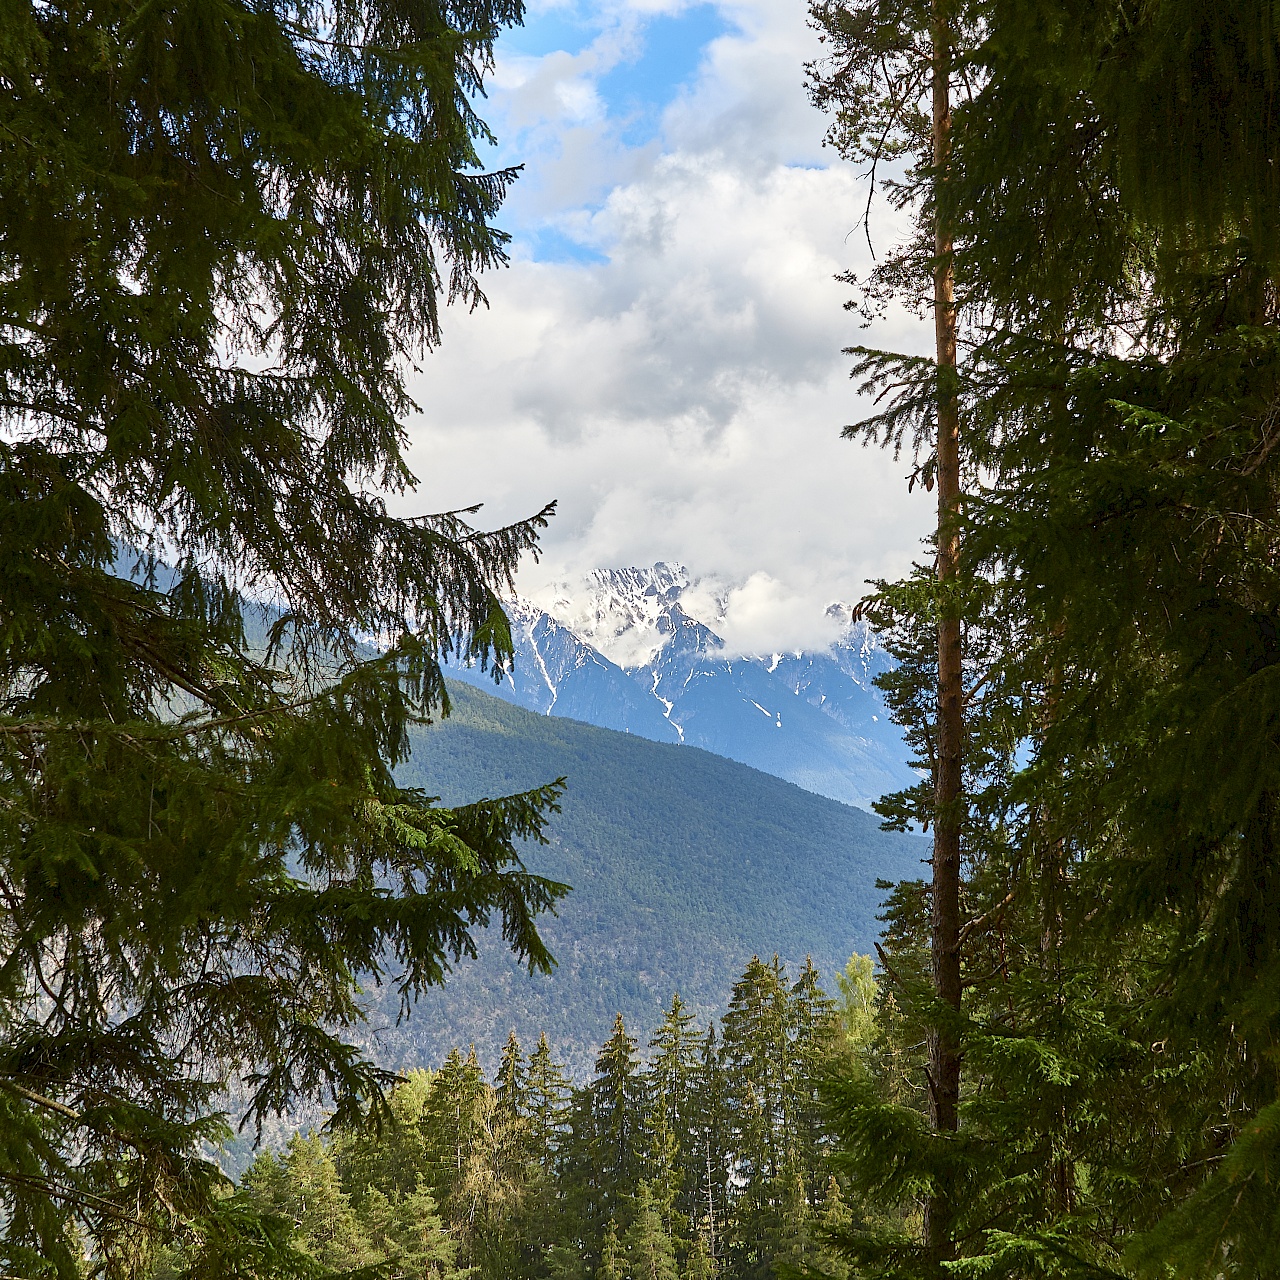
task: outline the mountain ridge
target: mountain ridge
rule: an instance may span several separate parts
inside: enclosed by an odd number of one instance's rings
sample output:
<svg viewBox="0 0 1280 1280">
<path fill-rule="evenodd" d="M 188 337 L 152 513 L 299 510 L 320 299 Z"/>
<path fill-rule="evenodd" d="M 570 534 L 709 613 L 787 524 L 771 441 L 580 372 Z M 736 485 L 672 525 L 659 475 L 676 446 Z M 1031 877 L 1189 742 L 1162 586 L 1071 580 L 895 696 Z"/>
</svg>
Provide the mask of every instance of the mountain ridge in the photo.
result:
<svg viewBox="0 0 1280 1280">
<path fill-rule="evenodd" d="M 526 709 L 667 742 L 700 747 L 787 780 L 826 797 L 866 808 L 883 793 L 915 784 L 899 729 L 891 723 L 873 677 L 892 663 L 866 624 L 853 621 L 848 606 L 831 605 L 826 612 L 835 638 L 826 650 L 732 655 L 714 628 L 725 621 L 726 597 L 704 587 L 682 566 L 659 562 L 651 567 L 592 571 L 576 596 L 567 584 L 559 584 L 548 607 L 524 598 L 508 603 L 516 658 L 496 684 L 478 670 L 455 666 L 450 674 Z M 710 622 L 689 610 L 711 614 Z"/>
</svg>

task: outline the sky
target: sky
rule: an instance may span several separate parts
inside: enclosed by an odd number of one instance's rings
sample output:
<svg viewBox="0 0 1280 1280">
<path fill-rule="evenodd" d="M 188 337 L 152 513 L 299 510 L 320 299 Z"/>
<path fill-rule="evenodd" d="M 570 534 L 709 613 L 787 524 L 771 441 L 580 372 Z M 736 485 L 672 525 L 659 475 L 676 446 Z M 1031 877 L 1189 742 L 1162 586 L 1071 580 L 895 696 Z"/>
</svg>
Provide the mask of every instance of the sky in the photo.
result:
<svg viewBox="0 0 1280 1280">
<path fill-rule="evenodd" d="M 486 161 L 525 166 L 497 222 L 513 235 L 510 266 L 485 277 L 488 308 L 449 311 L 442 346 L 422 360 L 410 386 L 421 411 L 409 420 L 409 460 L 421 487 L 398 507 L 404 513 L 484 502 L 481 524 L 499 525 L 559 501 L 539 564 L 521 570 L 520 592 L 540 601 L 593 568 L 676 561 L 729 595 L 722 632 L 730 650 L 758 652 L 819 645 L 830 638 L 824 606 L 860 597 L 867 579 L 906 573 L 932 516 L 931 495 L 906 492 L 910 461 L 841 440 L 839 428 L 865 414 L 840 348 L 856 343 L 923 351 L 928 337 L 917 319 L 898 313 L 866 332 L 842 306 L 850 290 L 833 277 L 868 267 L 869 252 L 859 220 L 867 191 L 857 172 L 821 144 L 827 122 L 805 97 L 803 64 L 821 53 L 802 0 L 754 0 L 689 4 L 676 0 L 535 0 L 524 26 L 502 36 L 483 114 L 500 140 Z M 871 221 L 873 239 L 888 245 L 898 230 L 884 205 Z"/>
</svg>

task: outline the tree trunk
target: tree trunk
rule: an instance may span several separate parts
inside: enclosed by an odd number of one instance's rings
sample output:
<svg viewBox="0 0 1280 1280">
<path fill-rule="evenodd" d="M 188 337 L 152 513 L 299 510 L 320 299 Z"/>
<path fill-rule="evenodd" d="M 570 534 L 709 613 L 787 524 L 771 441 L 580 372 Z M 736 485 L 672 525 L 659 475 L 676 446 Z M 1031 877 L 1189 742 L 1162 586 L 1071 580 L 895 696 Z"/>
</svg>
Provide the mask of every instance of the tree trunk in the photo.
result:
<svg viewBox="0 0 1280 1280">
<path fill-rule="evenodd" d="M 963 717 L 960 617 L 954 589 L 958 577 L 960 548 L 956 520 L 960 498 L 959 414 L 957 382 L 957 324 L 954 300 L 953 245 L 944 212 L 935 214 L 934 298 L 938 401 L 937 438 L 938 528 L 936 570 L 941 588 L 938 630 L 938 745 L 935 796 L 931 938 L 932 978 L 936 995 L 957 1010 L 961 1005 L 960 931 Z M 946 0 L 933 0 L 933 159 L 936 184 L 945 181 L 951 143 L 950 86 L 952 39 Z M 936 1025 L 929 1032 L 930 1115 L 935 1132 L 957 1131 L 961 1062 L 956 1036 Z M 944 1184 L 928 1198 L 925 1214 L 925 1245 L 935 1265 L 953 1256 L 954 1198 Z"/>
</svg>

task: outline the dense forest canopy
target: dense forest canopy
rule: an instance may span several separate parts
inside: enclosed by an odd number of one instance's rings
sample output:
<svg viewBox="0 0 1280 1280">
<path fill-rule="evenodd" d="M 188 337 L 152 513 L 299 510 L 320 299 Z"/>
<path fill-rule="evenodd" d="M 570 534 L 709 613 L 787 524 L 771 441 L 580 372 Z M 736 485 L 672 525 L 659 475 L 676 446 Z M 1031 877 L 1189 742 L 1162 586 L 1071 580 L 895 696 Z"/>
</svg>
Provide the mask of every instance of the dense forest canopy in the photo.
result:
<svg viewBox="0 0 1280 1280">
<path fill-rule="evenodd" d="M 473 1051 L 455 1049 L 432 1070 L 410 1071 L 391 1097 L 392 1122 L 381 1129 L 350 1128 L 329 1137 L 303 1132 L 257 1158 L 241 1180 L 240 1202 L 276 1218 L 287 1234 L 290 1264 L 336 1274 L 369 1267 L 391 1280 L 497 1280 L 536 1275 L 568 1280 L 595 1275 L 651 1280 L 766 1277 L 782 1266 L 818 1266 L 843 1280 L 849 1272 L 821 1234 L 855 1220 L 836 1176 L 831 1132 L 817 1098 L 824 1073 L 862 1069 L 876 992 L 869 957 L 856 957 L 835 977 L 836 999 L 828 998 L 810 962 L 792 979 L 778 959 L 752 958 L 730 992 L 719 1026 L 700 1027 L 677 993 L 646 1047 L 638 1044 L 619 1014 L 588 1079 L 574 1088 L 543 1037 L 530 1053 L 511 1034 L 490 1081 Z M 155 1280 L 180 1274 L 187 1259 L 178 1250 L 156 1261 Z"/>
</svg>

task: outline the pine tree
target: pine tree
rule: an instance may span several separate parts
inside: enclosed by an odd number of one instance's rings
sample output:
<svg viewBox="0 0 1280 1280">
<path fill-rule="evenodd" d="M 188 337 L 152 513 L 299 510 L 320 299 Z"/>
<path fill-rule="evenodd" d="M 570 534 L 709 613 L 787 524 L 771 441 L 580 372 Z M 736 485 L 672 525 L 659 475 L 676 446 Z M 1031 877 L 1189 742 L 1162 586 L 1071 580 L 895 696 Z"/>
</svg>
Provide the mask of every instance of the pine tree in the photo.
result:
<svg viewBox="0 0 1280 1280">
<path fill-rule="evenodd" d="M 663 1206 L 645 1181 L 638 1184 L 632 1211 L 632 1219 L 622 1241 L 626 1261 L 627 1273 L 631 1280 L 677 1280 L 678 1275 L 674 1245 L 663 1219 Z"/>
<path fill-rule="evenodd" d="M 414 486 L 402 454 L 406 368 L 439 338 L 440 294 L 476 304 L 481 271 L 502 261 L 505 237 L 490 224 L 514 172 L 484 172 L 476 147 L 490 135 L 474 110 L 499 30 L 521 18 L 518 2 L 450 9 L 431 4 L 150 6 L 126 0 L 89 8 L 14 0 L 0 24 L 0 259 L 5 285 L 0 311 L 0 758 L 0 928 L 8 955 L 0 991 L 0 1260 L 8 1271 L 77 1275 L 83 1248 L 107 1276 L 136 1272 L 151 1245 L 177 1229 L 229 1250 L 239 1231 L 223 1177 L 200 1153 L 224 1135 L 216 1101 L 234 1071 L 253 1123 L 310 1098 L 333 1096 L 343 1123 L 380 1101 L 387 1077 L 347 1040 L 359 1017 L 357 973 L 399 983 L 406 1005 L 473 948 L 471 929 L 498 916 L 505 940 L 536 968 L 549 964 L 533 920 L 561 891 L 522 868 L 519 844 L 540 834 L 553 790 L 449 811 L 393 780 L 413 721 L 448 710 L 440 663 L 445 654 L 501 663 L 512 649 L 499 601 L 547 514 L 486 534 L 463 512 L 393 518 L 384 495 Z M 386 646 L 373 658 L 356 641 L 363 634 Z"/>
<path fill-rule="evenodd" d="M 650 1041 L 650 1059 L 643 1083 L 647 1103 L 645 1120 L 647 1181 L 659 1204 L 667 1227 L 675 1232 L 674 1217 L 689 1225 L 696 1219 L 697 1152 L 692 1099 L 698 1056 L 698 1039 L 693 1028 L 694 1017 L 677 994 L 673 995 L 671 1006 Z"/>
</svg>

